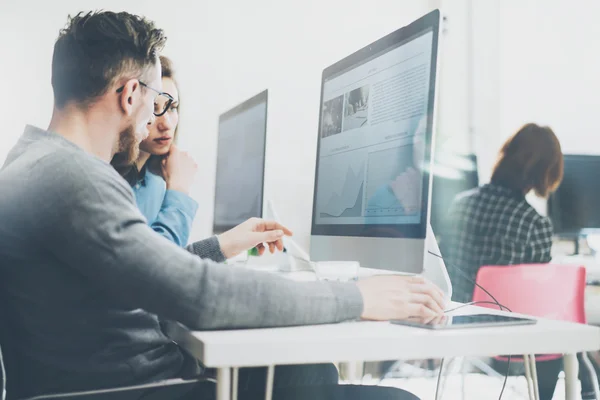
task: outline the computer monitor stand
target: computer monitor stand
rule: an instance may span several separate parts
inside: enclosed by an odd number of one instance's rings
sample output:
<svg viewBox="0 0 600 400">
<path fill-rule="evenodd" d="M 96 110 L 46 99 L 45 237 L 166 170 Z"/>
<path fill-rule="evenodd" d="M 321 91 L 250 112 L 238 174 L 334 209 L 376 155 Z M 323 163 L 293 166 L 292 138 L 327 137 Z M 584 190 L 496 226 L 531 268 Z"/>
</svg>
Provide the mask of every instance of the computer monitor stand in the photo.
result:
<svg viewBox="0 0 600 400">
<path fill-rule="evenodd" d="M 426 235 L 426 247 L 424 259 L 423 271 L 419 274 L 438 286 L 443 292 L 447 301 L 450 301 L 452 296 L 452 286 L 450 278 L 431 225 L 429 224 Z M 397 271 L 389 270 L 378 270 L 366 268 L 362 268 L 359 277 L 366 277 L 376 275 L 415 275 Z M 398 260 L 402 259 L 400 254 Z"/>
<path fill-rule="evenodd" d="M 446 299 L 450 300 L 452 297 L 452 284 L 444 261 L 432 228 L 429 223 L 426 236 L 426 253 L 424 259 L 424 267 L 421 275 L 425 277 L 438 286 L 444 292 Z"/>
<path fill-rule="evenodd" d="M 442 289 L 448 300 L 452 298 L 452 285 L 436 239 L 431 225 L 428 225 L 426 237 L 426 252 L 424 256 L 424 265 L 422 275 Z M 277 258 L 278 269 L 285 272 L 308 271 L 314 271 L 314 262 L 311 262 L 309 255 L 294 242 L 292 238 L 284 237 L 285 255 L 287 256 Z M 265 210 L 263 214 L 265 219 L 272 220 L 282 223 L 271 200 L 267 200 Z M 400 274 L 396 271 L 384 270 L 363 269 L 358 277 L 383 274 Z M 401 260 L 403 256 L 399 255 L 398 259 Z"/>
</svg>

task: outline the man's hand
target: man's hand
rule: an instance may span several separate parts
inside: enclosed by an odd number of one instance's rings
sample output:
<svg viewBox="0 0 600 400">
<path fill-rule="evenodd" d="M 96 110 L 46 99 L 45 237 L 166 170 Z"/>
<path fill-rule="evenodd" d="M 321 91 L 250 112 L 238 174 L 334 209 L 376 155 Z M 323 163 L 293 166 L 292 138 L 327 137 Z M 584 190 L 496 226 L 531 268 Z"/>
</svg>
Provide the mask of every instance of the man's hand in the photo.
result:
<svg viewBox="0 0 600 400">
<path fill-rule="evenodd" d="M 368 320 L 401 320 L 413 317 L 428 319 L 443 315 L 445 305 L 443 292 L 436 286 L 421 276 L 405 276 L 387 275 L 368 278 L 357 281 L 357 285 L 362 295 L 364 306 L 361 318 Z"/>
<path fill-rule="evenodd" d="M 257 218 L 252 218 L 228 231 L 218 236 L 219 243 L 223 254 L 227 259 L 236 256 L 246 250 L 256 247 L 261 255 L 265 252 L 267 245 L 272 254 L 276 249 L 283 251 L 283 235 L 291 236 L 292 232 L 281 224 L 273 221 L 267 221 Z"/>
<path fill-rule="evenodd" d="M 186 152 L 180 151 L 174 143 L 170 149 L 169 153 L 162 162 L 162 173 L 167 185 L 167 189 L 177 191 L 188 194 L 194 181 L 198 168 L 197 164 L 191 156 Z"/>
</svg>

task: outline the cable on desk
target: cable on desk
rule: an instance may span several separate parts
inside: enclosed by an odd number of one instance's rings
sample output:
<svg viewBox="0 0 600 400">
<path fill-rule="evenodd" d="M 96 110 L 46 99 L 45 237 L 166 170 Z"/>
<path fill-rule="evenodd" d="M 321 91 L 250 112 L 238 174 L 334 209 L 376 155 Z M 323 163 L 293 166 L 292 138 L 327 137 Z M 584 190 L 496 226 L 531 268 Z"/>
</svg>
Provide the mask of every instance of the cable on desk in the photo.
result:
<svg viewBox="0 0 600 400">
<path fill-rule="evenodd" d="M 469 303 L 451 310 L 445 311 L 445 313 L 464 307 L 468 305 L 481 304 L 492 304 L 497 305 L 501 310 L 506 310 L 512 312 L 511 310 L 499 303 L 497 299 L 488 291 L 476 282 L 469 277 L 465 272 L 458 268 L 454 265 L 447 263 L 443 256 L 440 255 L 428 250 L 428 253 L 432 255 L 441 259 L 447 265 L 451 266 L 455 270 L 459 272 L 463 277 L 486 293 L 494 302 L 475 302 Z M 501 400 L 506 386 L 509 373 L 510 366 L 511 360 L 511 355 L 508 356 L 505 378 L 504 381 L 499 398 Z M 439 383 L 440 378 L 438 378 L 438 387 Z M 437 392 L 436 394 L 436 400 L 437 398 Z M 440 375 L 441 378 L 441 372 Z"/>
<path fill-rule="evenodd" d="M 442 358 L 441 361 L 439 368 L 439 372 L 436 386 L 436 390 L 434 400 L 439 400 L 439 392 L 442 375 L 443 368 L 444 364 L 444 358 Z"/>
<path fill-rule="evenodd" d="M 441 259 L 446 264 L 452 266 L 452 268 L 458 271 L 463 277 L 486 293 L 495 303 L 501 310 L 504 309 L 510 312 L 510 310 L 506 307 L 499 303 L 497 299 L 488 291 L 476 282 L 469 277 L 465 272 L 453 265 L 447 262 L 442 256 L 430 251 L 427 252 L 432 255 Z"/>
<path fill-rule="evenodd" d="M 477 305 L 481 305 L 485 304 L 490 305 L 499 305 L 495 302 L 491 301 L 475 301 L 473 302 L 465 303 L 460 306 L 450 309 L 444 311 L 444 313 L 449 313 L 463 308 L 468 306 Z M 507 311 L 511 311 L 508 308 L 504 307 Z"/>
</svg>

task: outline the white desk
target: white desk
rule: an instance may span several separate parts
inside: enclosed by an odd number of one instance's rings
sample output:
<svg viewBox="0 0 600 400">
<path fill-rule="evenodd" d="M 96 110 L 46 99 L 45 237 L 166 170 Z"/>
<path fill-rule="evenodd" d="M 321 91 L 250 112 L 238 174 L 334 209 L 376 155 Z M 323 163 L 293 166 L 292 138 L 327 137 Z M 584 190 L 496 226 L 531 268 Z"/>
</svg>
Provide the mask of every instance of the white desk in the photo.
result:
<svg viewBox="0 0 600 400">
<path fill-rule="evenodd" d="M 206 366 L 218 369 L 218 400 L 230 400 L 232 368 L 234 372 L 234 386 L 237 367 L 317 363 L 340 361 L 379 361 L 399 359 L 420 359 L 465 356 L 491 356 L 505 354 L 547 354 L 560 353 L 565 354 L 566 400 L 578 399 L 577 386 L 577 362 L 575 353 L 600 349 L 600 328 L 584 325 L 540 319 L 536 325 L 512 327 L 432 331 L 396 325 L 385 322 L 352 322 L 339 324 L 269 329 L 199 332 L 191 332 L 180 326 L 173 326 L 169 334 L 175 341 L 188 350 Z M 453 315 L 496 312 L 491 310 L 470 306 L 458 311 Z"/>
</svg>

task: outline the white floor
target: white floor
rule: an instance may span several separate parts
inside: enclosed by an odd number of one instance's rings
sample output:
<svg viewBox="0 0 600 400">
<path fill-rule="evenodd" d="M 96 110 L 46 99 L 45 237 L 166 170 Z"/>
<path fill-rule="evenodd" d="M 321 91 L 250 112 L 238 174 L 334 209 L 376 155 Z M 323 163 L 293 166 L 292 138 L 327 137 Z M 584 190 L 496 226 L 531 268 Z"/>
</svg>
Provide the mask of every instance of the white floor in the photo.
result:
<svg viewBox="0 0 600 400">
<path fill-rule="evenodd" d="M 498 400 L 503 383 L 502 379 L 491 377 L 482 374 L 474 373 L 466 375 L 464 391 L 464 399 L 462 396 L 462 380 L 460 375 L 453 375 L 447 376 L 446 384 L 440 399 L 449 400 Z M 409 391 L 420 397 L 423 400 L 434 400 L 437 380 L 437 377 L 419 377 L 396 379 L 386 379 L 379 383 L 377 379 L 372 379 L 365 378 L 362 383 L 366 385 L 374 385 L 379 384 L 383 386 L 398 387 Z M 511 400 L 528 399 L 527 394 L 527 385 L 524 377 L 509 377 L 502 399 L 507 400 Z M 560 379 L 556 388 L 553 400 L 564 400 L 564 381 Z"/>
</svg>

